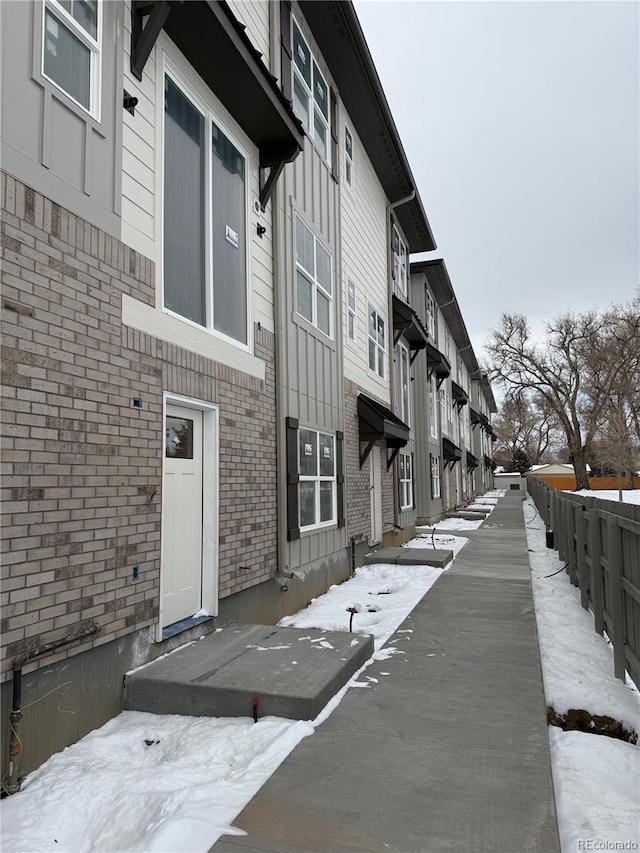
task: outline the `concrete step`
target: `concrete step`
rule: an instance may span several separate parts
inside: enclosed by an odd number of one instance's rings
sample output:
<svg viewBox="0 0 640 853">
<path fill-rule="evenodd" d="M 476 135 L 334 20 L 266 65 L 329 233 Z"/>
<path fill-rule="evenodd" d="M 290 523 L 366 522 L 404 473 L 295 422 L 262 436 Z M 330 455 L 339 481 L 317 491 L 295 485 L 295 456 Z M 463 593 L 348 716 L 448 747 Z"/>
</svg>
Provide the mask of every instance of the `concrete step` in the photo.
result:
<svg viewBox="0 0 640 853">
<path fill-rule="evenodd" d="M 200 716 L 252 716 L 253 710 L 252 699 L 258 698 L 258 716 L 273 715 L 293 719 L 314 719 L 330 699 L 375 651 L 371 635 L 262 625 L 234 624 L 128 674 L 125 680 L 124 709 L 155 713 Z M 345 626 L 349 617 L 345 612 Z"/>
<path fill-rule="evenodd" d="M 492 506 L 483 505 L 477 504 L 471 504 L 463 508 L 463 511 L 469 512 L 480 513 L 486 515 L 490 514 L 493 508 Z"/>
<path fill-rule="evenodd" d="M 427 565 L 442 568 L 446 567 L 453 559 L 453 551 L 445 549 L 419 548 L 390 547 L 379 549 L 365 556 L 365 565 L 384 563 L 399 565 L 406 565 L 410 566 Z"/>
<path fill-rule="evenodd" d="M 447 518 L 458 518 L 466 520 L 473 520 L 471 521 L 484 520 L 487 516 L 482 512 L 475 512 L 463 510 L 457 510 L 459 511 L 447 512 L 446 515 Z"/>
</svg>

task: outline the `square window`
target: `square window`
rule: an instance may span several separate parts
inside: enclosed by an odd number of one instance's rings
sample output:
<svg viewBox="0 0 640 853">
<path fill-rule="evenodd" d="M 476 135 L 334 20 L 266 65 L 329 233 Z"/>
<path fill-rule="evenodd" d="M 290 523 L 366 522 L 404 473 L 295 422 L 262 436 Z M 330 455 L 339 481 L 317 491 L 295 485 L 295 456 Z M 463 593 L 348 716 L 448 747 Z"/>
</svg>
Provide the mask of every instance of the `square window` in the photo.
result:
<svg viewBox="0 0 640 853">
<path fill-rule="evenodd" d="M 336 483 L 335 436 L 306 428 L 300 428 L 298 432 L 299 450 L 299 511 L 301 528 L 309 528 L 329 525 L 335 523 L 337 514 L 336 503 Z"/>
<path fill-rule="evenodd" d="M 43 7 L 42 74 L 90 114 L 97 116 L 99 111 L 99 95 L 101 52 L 99 32 L 100 10 L 97 0 L 46 0 Z"/>
</svg>

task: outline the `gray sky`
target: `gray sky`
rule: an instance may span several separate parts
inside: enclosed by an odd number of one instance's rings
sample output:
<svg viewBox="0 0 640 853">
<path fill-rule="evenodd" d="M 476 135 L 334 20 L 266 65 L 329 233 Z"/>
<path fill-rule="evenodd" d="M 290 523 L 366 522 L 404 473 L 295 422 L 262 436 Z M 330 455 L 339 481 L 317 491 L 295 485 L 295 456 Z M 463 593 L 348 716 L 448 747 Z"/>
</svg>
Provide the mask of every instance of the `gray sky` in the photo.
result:
<svg viewBox="0 0 640 853">
<path fill-rule="evenodd" d="M 356 0 L 356 8 L 404 145 L 438 245 L 432 256 L 444 258 L 478 357 L 482 358 L 482 344 L 503 310 L 524 312 L 537 332 L 544 320 L 564 311 L 607 307 L 611 302 L 629 299 L 640 284 L 640 133 L 640 4 L 636 2 L 585 2 L 581 0 L 522 2 L 370 0 Z"/>
</svg>

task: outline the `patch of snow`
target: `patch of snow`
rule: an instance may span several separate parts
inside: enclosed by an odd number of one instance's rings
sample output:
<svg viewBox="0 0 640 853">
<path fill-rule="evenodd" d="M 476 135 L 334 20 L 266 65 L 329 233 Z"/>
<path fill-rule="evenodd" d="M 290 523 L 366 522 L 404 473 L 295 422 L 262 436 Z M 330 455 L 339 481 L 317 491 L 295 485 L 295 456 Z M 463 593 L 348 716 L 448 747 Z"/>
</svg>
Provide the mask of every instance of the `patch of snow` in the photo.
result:
<svg viewBox="0 0 640 853">
<path fill-rule="evenodd" d="M 596 498 L 605 501 L 613 501 L 619 504 L 619 495 L 618 490 L 578 490 L 570 493 Z M 623 503 L 628 503 L 640 505 L 640 490 L 627 490 L 623 489 L 622 492 Z"/>
</svg>

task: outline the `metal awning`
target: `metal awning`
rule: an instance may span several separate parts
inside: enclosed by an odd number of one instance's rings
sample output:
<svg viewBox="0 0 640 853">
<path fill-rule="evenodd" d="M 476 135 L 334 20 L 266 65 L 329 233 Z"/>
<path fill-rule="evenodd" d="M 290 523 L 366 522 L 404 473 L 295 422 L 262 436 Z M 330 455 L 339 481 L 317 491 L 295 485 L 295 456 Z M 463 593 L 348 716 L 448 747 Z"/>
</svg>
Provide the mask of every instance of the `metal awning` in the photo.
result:
<svg viewBox="0 0 640 853">
<path fill-rule="evenodd" d="M 472 454 L 468 450 L 466 454 L 467 470 L 473 470 L 479 466 L 479 460 Z"/>
<path fill-rule="evenodd" d="M 140 81 L 145 64 L 161 30 L 165 31 L 195 70 L 259 149 L 260 163 L 260 202 L 264 208 L 273 190 L 275 183 L 285 164 L 294 160 L 304 147 L 304 130 L 288 102 L 240 24 L 224 0 L 132 0 L 131 71 Z"/>
<path fill-rule="evenodd" d="M 443 456 L 445 463 L 445 465 L 449 463 L 453 466 L 462 459 L 462 450 L 447 438 L 443 436 L 442 441 Z"/>
<path fill-rule="evenodd" d="M 497 466 L 497 465 L 489 456 L 485 455 L 484 456 L 484 461 L 485 467 L 490 468 L 494 471 Z"/>
<path fill-rule="evenodd" d="M 428 344 L 428 333 L 415 311 L 406 303 L 401 300 L 394 294 L 392 298 L 393 312 L 393 327 L 396 334 L 393 338 L 396 345 L 401 335 L 406 339 L 412 352 L 411 361 L 412 363 L 419 351 L 426 348 Z"/>
<path fill-rule="evenodd" d="M 393 451 L 391 458 L 387 460 L 387 469 L 391 465 L 401 447 L 405 446 L 409 440 L 410 428 L 389 409 L 377 401 L 363 394 L 358 394 L 357 403 L 359 426 L 359 437 L 361 442 L 366 442 L 367 446 L 364 452 L 360 454 L 360 468 L 363 465 L 373 446 L 377 441 L 384 440 Z"/>
<path fill-rule="evenodd" d="M 428 342 L 426 347 L 427 355 L 427 376 L 429 380 L 434 373 L 436 377 L 436 384 L 439 387 L 443 380 L 449 376 L 451 372 L 450 364 L 448 360 L 432 343 Z"/>
<path fill-rule="evenodd" d="M 455 405 L 460 409 L 468 403 L 469 399 L 467 394 L 464 390 L 459 384 L 452 380 L 451 384 L 452 398 Z"/>
<path fill-rule="evenodd" d="M 488 422 L 487 416 L 482 413 L 470 407 L 470 415 L 471 425 L 475 426 L 479 424 L 484 426 Z"/>
</svg>

